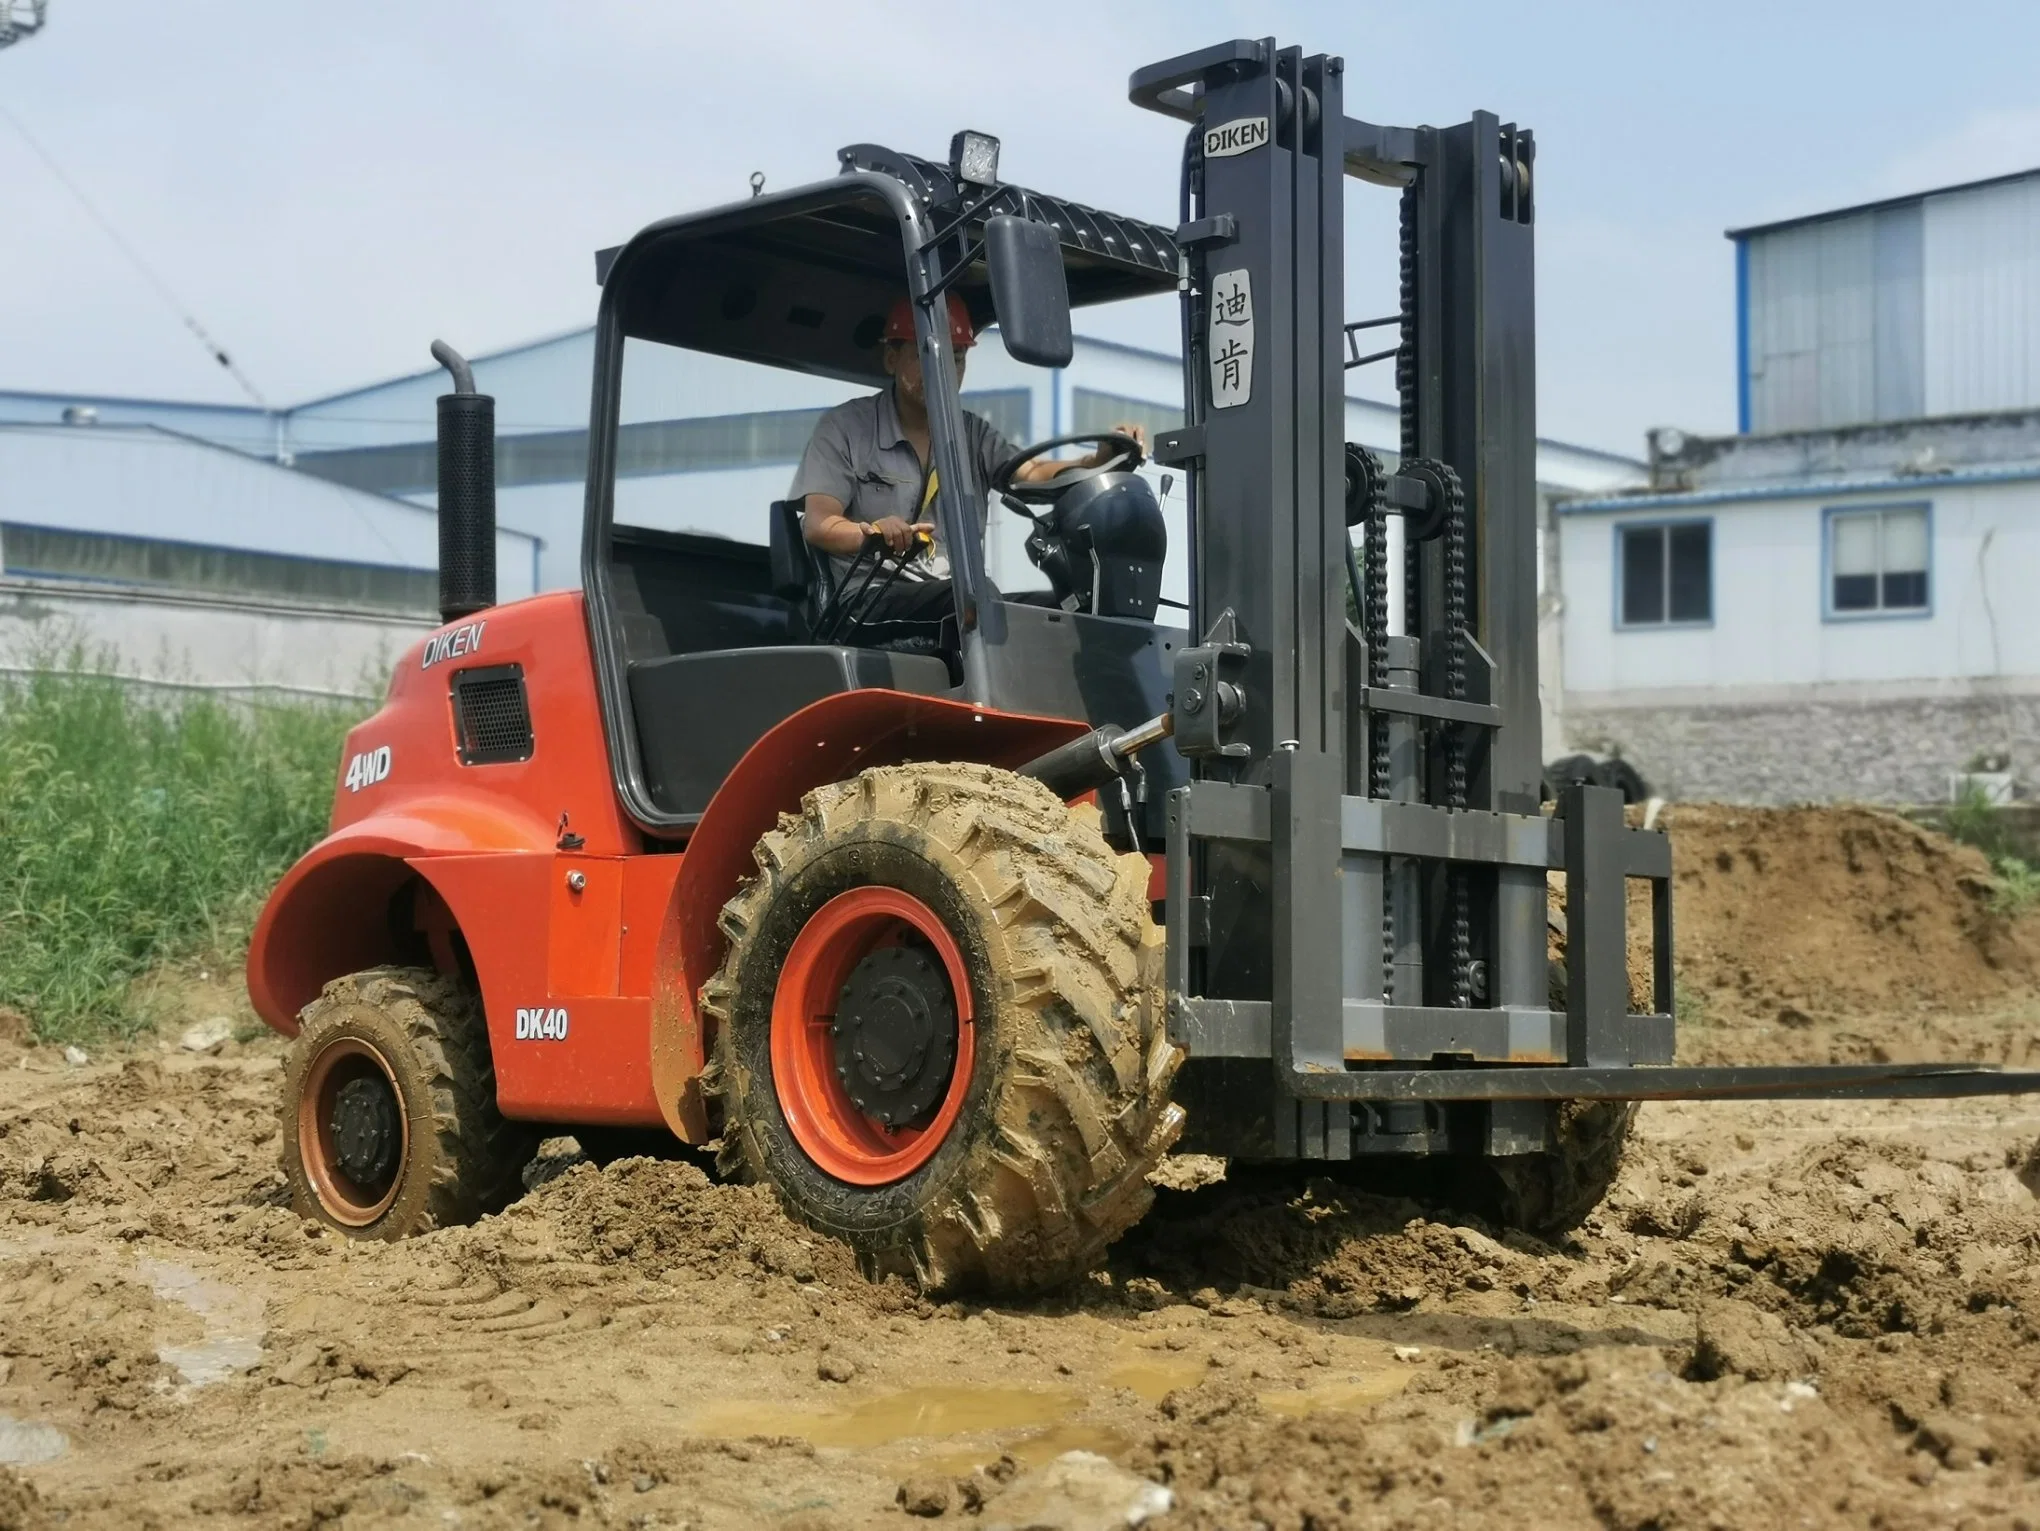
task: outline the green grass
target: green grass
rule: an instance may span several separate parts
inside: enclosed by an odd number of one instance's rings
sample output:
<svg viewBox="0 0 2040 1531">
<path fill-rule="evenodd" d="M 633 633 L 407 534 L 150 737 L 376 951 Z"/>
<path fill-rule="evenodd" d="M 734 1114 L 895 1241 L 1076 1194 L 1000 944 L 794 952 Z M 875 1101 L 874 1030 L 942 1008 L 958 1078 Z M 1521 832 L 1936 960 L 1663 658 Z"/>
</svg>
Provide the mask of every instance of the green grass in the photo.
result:
<svg viewBox="0 0 2040 1531">
<path fill-rule="evenodd" d="M 2024 913 L 2040 903 L 2040 871 L 2018 857 L 2007 854 L 1991 858 L 1997 885 L 1993 891 L 1992 906 L 1994 912 L 2006 916 L 2015 916 Z"/>
<path fill-rule="evenodd" d="M 2002 817 L 1980 789 L 1972 785 L 1949 809 L 1946 820 L 1947 832 L 1955 839 L 1981 850 L 1990 863 L 1996 880 L 1990 907 L 1999 915 L 2016 917 L 2040 903 L 2040 871 L 2014 852 Z"/>
<path fill-rule="evenodd" d="M 0 1003 L 25 1013 L 44 1040 L 75 1040 L 132 1032 L 143 1023 L 127 1003 L 131 981 L 152 969 L 184 960 L 238 963 L 255 915 L 275 878 L 324 832 L 343 735 L 363 707 L 330 705 L 261 706 L 144 692 L 83 671 L 75 662 L 0 683 Z"/>
</svg>

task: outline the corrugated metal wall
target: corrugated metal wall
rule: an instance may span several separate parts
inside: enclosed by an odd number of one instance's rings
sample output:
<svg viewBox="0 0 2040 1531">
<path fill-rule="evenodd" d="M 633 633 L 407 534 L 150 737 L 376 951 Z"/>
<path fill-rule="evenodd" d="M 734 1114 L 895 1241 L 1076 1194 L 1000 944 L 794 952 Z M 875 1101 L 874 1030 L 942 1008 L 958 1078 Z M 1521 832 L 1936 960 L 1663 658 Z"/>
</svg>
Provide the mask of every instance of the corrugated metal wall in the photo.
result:
<svg viewBox="0 0 2040 1531">
<path fill-rule="evenodd" d="M 1921 214 L 1917 204 L 1791 227 L 1750 240 L 1747 326 L 1751 430 L 1793 430 L 1918 416 L 1921 409 Z"/>
<path fill-rule="evenodd" d="M 1956 414 L 2040 405 L 2040 175 L 2025 180 L 1929 197 L 1925 204 L 1925 413 Z"/>
<path fill-rule="evenodd" d="M 2040 407 L 2040 173 L 2018 180 L 1932 194 L 1918 200 L 1747 235 L 1744 328 L 1748 431 L 1764 432 L 1818 429 L 1933 416 Z"/>
</svg>

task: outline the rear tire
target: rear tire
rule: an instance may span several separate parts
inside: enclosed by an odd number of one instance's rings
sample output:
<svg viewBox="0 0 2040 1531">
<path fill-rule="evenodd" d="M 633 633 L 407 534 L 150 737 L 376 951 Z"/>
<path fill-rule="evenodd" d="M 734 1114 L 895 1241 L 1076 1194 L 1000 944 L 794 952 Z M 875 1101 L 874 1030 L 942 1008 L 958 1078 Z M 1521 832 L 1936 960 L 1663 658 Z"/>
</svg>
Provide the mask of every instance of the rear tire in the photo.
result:
<svg viewBox="0 0 2040 1531">
<path fill-rule="evenodd" d="M 536 1150 L 537 1134 L 497 1112 L 492 1060 L 479 1002 L 463 985 L 428 970 L 382 967 L 336 979 L 301 1013 L 300 1030 L 287 1061 L 281 1123 L 284 1169 L 295 1211 L 354 1237 L 389 1239 L 463 1223 L 500 1209 L 522 1192 L 521 1172 Z M 336 1124 L 342 1092 L 351 1092 L 351 1137 Z"/>
<path fill-rule="evenodd" d="M 884 767 L 814 791 L 754 848 L 759 873 L 722 911 L 729 954 L 701 997 L 717 1035 L 704 1089 L 721 1106 L 723 1170 L 771 1185 L 792 1216 L 851 1245 L 869 1276 L 902 1273 L 931 1291 L 975 1284 L 1006 1291 L 1040 1289 L 1082 1274 L 1153 1202 L 1145 1177 L 1180 1134 L 1183 1115 L 1167 1094 L 1182 1053 L 1167 1041 L 1160 1003 L 1161 938 L 1147 904 L 1148 862 L 1107 846 L 1094 808 L 1069 808 L 1041 784 L 989 766 L 955 764 Z M 965 975 L 965 992 L 952 992 L 953 1060 L 940 1101 L 897 1130 L 854 1115 L 833 1124 L 841 1154 L 816 1135 L 833 1081 L 788 1061 L 790 1013 L 814 1044 L 840 1033 L 835 1014 L 811 1014 L 831 999 L 833 978 L 807 979 L 795 941 L 807 930 L 839 929 L 824 908 L 861 889 L 862 906 L 886 902 L 914 911 L 903 945 L 936 920 L 935 941 L 918 945 Z M 783 1046 L 775 1062 L 775 1013 Z"/>
</svg>

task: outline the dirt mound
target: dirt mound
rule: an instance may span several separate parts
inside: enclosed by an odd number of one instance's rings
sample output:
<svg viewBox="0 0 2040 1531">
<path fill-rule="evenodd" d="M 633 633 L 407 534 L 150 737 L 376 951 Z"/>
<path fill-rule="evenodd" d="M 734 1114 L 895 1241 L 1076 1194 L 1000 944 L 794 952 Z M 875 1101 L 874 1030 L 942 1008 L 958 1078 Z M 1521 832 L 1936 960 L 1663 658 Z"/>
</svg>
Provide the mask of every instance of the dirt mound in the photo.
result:
<svg viewBox="0 0 2040 1531">
<path fill-rule="evenodd" d="M 1860 1012 L 1980 1006 L 2028 992 L 2040 978 L 2040 919 L 2007 919 L 1993 911 L 1991 870 L 1981 853 L 1889 813 L 1862 807 L 1750 808 L 1699 804 L 1672 806 L 1663 817 L 1673 843 L 1677 968 L 1681 986 L 1722 1019 L 1760 1019 L 1794 1027 Z"/>
<path fill-rule="evenodd" d="M 1411 1311 L 1427 1300 L 1495 1290 L 1556 1296 L 1573 1264 L 1528 1235 L 1497 1230 L 1471 1217 L 1435 1222 L 1418 1201 L 1327 1179 L 1300 1180 L 1278 1174 L 1245 1175 L 1191 1196 L 1164 1194 L 1155 1213 L 1117 1246 L 1110 1265 L 1121 1288 L 1137 1295 L 1146 1287 L 1193 1297 L 1201 1291 L 1243 1289 L 1279 1295 L 1285 1307 L 1329 1319 Z M 1354 1178 L 1377 1182 L 1385 1178 L 1379 1167 L 1363 1167 Z"/>
<path fill-rule="evenodd" d="M 701 1276 L 729 1278 L 752 1272 L 780 1276 L 797 1283 L 859 1283 L 855 1261 L 844 1246 L 792 1224 L 765 1187 L 716 1183 L 692 1163 L 632 1157 L 600 1169 L 585 1160 L 540 1187 L 508 1214 L 509 1228 L 543 1229 L 543 1239 L 556 1251 L 603 1264 L 625 1264 L 653 1276 L 680 1269 Z M 493 1230 L 486 1222 L 472 1237 L 484 1242 Z"/>
</svg>

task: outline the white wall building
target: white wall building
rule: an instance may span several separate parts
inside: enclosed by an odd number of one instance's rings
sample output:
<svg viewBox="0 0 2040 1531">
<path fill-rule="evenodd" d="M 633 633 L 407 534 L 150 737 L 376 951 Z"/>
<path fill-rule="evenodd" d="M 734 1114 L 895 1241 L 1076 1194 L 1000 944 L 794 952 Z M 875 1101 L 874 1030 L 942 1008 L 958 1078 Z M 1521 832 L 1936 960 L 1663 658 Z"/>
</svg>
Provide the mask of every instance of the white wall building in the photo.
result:
<svg viewBox="0 0 2040 1531">
<path fill-rule="evenodd" d="M 242 452 L 152 426 L 102 424 L 0 424 L 0 671 L 82 655 L 86 666 L 171 685 L 253 695 L 284 692 L 361 696 L 379 695 L 391 659 L 416 636 L 437 624 L 437 518 L 409 502 L 311 478 Z M 508 598 L 536 589 L 537 540 L 503 528 L 496 539 L 499 589 Z"/>
<path fill-rule="evenodd" d="M 1946 799 L 1951 777 L 2001 759 L 2029 785 L 2040 776 L 2040 483 L 2040 171 L 1735 232 L 1742 434 L 1714 439 L 1653 431 L 1647 488 L 1558 504 L 1551 598 L 1560 609 L 1563 731 L 1571 748 L 1620 753 L 1667 795 L 1749 801 Z"/>
<path fill-rule="evenodd" d="M 860 391 L 854 384 L 634 342 L 626 353 L 617 503 L 621 521 L 764 542 L 769 504 L 783 496 L 820 412 Z M 231 449 L 263 485 L 280 481 L 332 495 L 331 556 L 372 562 L 384 556 L 339 509 L 346 506 L 400 507 L 427 537 L 436 496 L 435 399 L 449 387 L 445 372 L 433 368 L 279 411 L 118 398 L 0 392 L 0 420 L 62 433 L 61 421 L 90 418 L 98 429 L 69 428 L 79 446 L 108 443 L 127 426 L 155 426 Z M 499 553 L 503 596 L 578 585 L 594 332 L 586 328 L 478 357 L 473 363 L 478 389 L 496 397 L 498 523 L 516 547 Z M 1155 430 L 1180 424 L 1181 368 L 1174 355 L 1079 336 L 1072 365 L 1056 371 L 1024 367 L 1007 357 L 994 332 L 971 352 L 964 401 L 1018 444 L 1133 421 Z M 1592 449 L 1540 440 L 1537 467 L 1545 522 L 1553 496 L 1605 494 L 1642 477 L 1642 462 Z M 219 544 L 271 530 L 173 496 L 130 500 L 167 539 Z M 990 515 L 987 561 L 991 576 L 1007 591 L 1046 586 L 1024 553 L 1025 522 L 997 509 Z M 1347 399 L 1345 435 L 1395 461 L 1399 430 L 1395 406 L 1355 397 Z M 66 524 L 97 525 L 90 502 L 127 493 L 82 477 L 70 493 Z M 1173 549 L 1183 548 L 1183 493 L 1162 495 Z M 1164 595 L 1183 597 L 1186 567 L 1179 554 L 1165 568 Z M 1390 557 L 1391 588 L 1399 590 L 1401 559 Z M 425 542 L 404 557 L 422 556 L 430 569 L 431 548 Z M 1555 660 L 1554 629 L 1546 628 L 1544 652 Z M 325 686 L 324 672 L 300 677 L 307 686 Z"/>
</svg>

